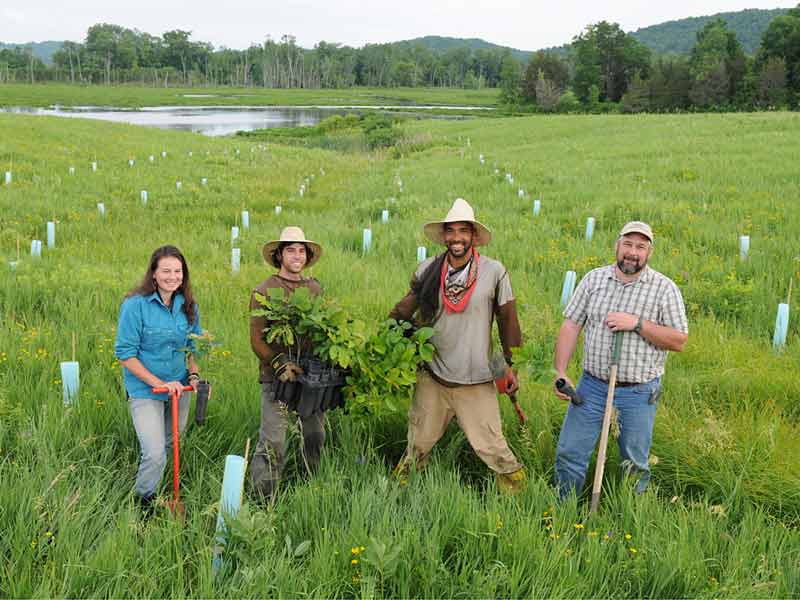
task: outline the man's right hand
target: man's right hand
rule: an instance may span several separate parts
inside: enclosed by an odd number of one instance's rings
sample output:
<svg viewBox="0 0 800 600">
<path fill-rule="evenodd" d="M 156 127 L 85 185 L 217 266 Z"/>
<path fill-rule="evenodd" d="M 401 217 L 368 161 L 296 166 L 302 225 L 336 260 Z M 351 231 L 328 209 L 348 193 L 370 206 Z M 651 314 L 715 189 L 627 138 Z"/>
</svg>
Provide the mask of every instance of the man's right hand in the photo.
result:
<svg viewBox="0 0 800 600">
<path fill-rule="evenodd" d="M 298 376 L 302 374 L 303 370 L 300 366 L 290 360 L 289 362 L 285 363 L 284 367 L 277 375 L 279 380 L 284 383 L 289 382 L 293 382 L 297 380 Z"/>
<path fill-rule="evenodd" d="M 288 358 L 283 352 L 274 357 L 270 363 L 277 378 L 283 383 L 296 381 L 298 376 L 302 374 L 303 372 L 302 368 L 293 361 Z"/>
<path fill-rule="evenodd" d="M 566 374 L 558 374 L 554 380 L 553 387 L 555 395 L 560 399 L 569 403 L 570 397 L 563 393 L 559 391 L 556 386 L 556 382 L 560 379 L 566 380 L 566 383 L 574 388 L 575 387 L 573 383 Z"/>
</svg>

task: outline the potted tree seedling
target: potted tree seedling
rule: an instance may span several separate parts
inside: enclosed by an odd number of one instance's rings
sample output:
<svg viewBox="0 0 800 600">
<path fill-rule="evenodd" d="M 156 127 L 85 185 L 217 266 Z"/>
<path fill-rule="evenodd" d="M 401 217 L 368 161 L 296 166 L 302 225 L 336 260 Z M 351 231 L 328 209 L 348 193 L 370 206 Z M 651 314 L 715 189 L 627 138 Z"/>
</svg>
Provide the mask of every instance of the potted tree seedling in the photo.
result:
<svg viewBox="0 0 800 600">
<path fill-rule="evenodd" d="M 264 317 L 268 325 L 264 330 L 264 339 L 267 344 L 281 347 L 288 360 L 300 366 L 304 372 L 294 381 L 278 382 L 275 395 L 291 409 L 306 417 L 319 410 L 325 411 L 342 405 L 341 387 L 345 384 L 346 367 L 326 350 L 330 344 L 329 340 L 339 332 L 346 319 L 342 311 L 320 297 L 313 297 L 307 289 L 300 288 L 287 298 L 282 289 L 267 289 L 267 295 L 256 294 L 256 299 L 262 308 L 254 310 L 252 315 Z"/>
<path fill-rule="evenodd" d="M 180 349 L 187 354 L 192 353 L 199 360 L 204 360 L 209 370 L 214 357 L 219 351 L 221 344 L 215 340 L 214 335 L 207 330 L 203 330 L 201 334 L 189 334 L 189 338 L 194 341 L 194 351 L 188 347 Z M 211 396 L 212 386 L 210 381 L 206 379 L 202 379 L 197 382 L 196 388 L 197 394 L 195 416 L 195 421 L 197 425 L 204 425 L 206 416 L 208 403 Z"/>
</svg>

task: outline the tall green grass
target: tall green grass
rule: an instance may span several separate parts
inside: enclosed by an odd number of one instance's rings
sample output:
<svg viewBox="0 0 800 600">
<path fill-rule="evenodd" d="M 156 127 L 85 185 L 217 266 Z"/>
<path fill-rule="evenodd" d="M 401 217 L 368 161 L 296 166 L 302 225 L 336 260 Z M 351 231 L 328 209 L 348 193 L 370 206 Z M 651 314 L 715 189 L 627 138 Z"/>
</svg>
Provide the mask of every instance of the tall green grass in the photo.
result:
<svg viewBox="0 0 800 600">
<path fill-rule="evenodd" d="M 796 157 L 800 144 L 798 116 L 782 113 L 732 116 L 563 117 L 461 122 L 406 122 L 407 138 L 425 136 L 426 144 L 396 152 L 348 154 L 91 122 L 0 115 L 0 173 L 13 161 L 14 183 L 0 188 L 0 258 L 14 260 L 19 237 L 23 256 L 15 271 L 0 264 L 0 593 L 5 596 L 222 597 L 265 596 L 318 597 L 798 597 L 800 466 L 798 452 L 798 317 L 792 312 L 787 349 L 777 356 L 770 348 L 776 310 L 799 269 Z M 492 479 L 455 426 L 439 442 L 430 468 L 399 488 L 387 475 L 406 445 L 403 413 L 360 422 L 338 412 L 329 416 L 329 442 L 317 477 L 302 479 L 293 461 L 274 507 L 248 506 L 233 524 L 224 570 L 212 580 L 210 560 L 224 457 L 258 435 L 259 403 L 256 361 L 248 346 L 248 291 L 269 274 L 259 250 L 287 224 L 299 224 L 325 251 L 314 271 L 329 295 L 363 318 L 381 320 L 406 290 L 420 244 L 438 250 L 422 236 L 422 223 L 441 218 L 457 195 L 468 199 L 495 236 L 485 253 L 509 266 L 526 339 L 521 355 L 522 405 L 531 420 L 522 430 L 506 398 L 501 399 L 506 435 L 531 475 L 530 487 L 516 499 L 498 496 Z M 653 487 L 640 498 L 620 479 L 613 440 L 600 514 L 589 519 L 583 498 L 558 505 L 551 483 L 555 444 L 565 408 L 550 392 L 552 347 L 561 320 L 558 303 L 564 271 L 584 272 L 610 261 L 618 228 L 633 217 L 650 221 L 657 237 L 652 265 L 680 283 L 690 314 L 690 338 L 685 353 L 670 356 L 653 440 Z M 153 249 L 164 242 L 179 245 L 188 259 L 204 325 L 222 341 L 225 354 L 201 368 L 216 384 L 206 426 L 191 426 L 184 437 L 182 477 L 188 520 L 181 528 L 164 513 L 143 524 L 130 498 L 139 453 L 112 350 L 118 307 L 124 293 L 137 282 Z M 69 360 L 71 332 L 77 332 L 82 391 L 75 407 L 63 408 L 58 360 Z M 230 230 L 243 206 L 250 211 L 251 230 L 241 232 L 242 272 L 230 273 Z M 28 256 L 30 238 L 45 239 L 45 221 L 57 220 L 57 247 L 35 261 Z M 738 258 L 738 235 L 751 235 L 751 258 Z M 361 229 L 373 228 L 373 250 L 361 255 Z M 598 219 L 593 241 L 582 239 L 587 216 Z M 532 198 L 542 198 L 542 215 L 532 216 Z M 151 196 L 145 208 L 138 201 L 142 188 Z M 392 214 L 387 225 L 379 223 L 384 207 Z M 100 200 L 107 206 L 105 219 L 94 208 Z M 309 192 L 297 193 L 307 177 Z"/>
<path fill-rule="evenodd" d="M 222 88 L 174 88 L 131 86 L 72 85 L 62 84 L 3 84 L 0 96 L 0 106 L 20 107 L 79 106 L 103 106 L 133 108 L 152 106 L 196 106 L 221 105 L 225 106 L 310 105 L 342 106 L 357 105 L 425 105 L 493 107 L 498 103 L 499 90 L 495 88 L 472 90 L 441 88 L 382 88 L 302 89 Z"/>
</svg>

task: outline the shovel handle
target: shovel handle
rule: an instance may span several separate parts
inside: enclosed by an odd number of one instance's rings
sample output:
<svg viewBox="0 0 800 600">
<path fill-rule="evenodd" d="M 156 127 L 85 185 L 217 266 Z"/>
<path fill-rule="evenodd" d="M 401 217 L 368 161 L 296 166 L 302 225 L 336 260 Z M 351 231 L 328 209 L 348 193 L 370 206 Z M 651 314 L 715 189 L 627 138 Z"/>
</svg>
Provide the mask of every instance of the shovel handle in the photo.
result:
<svg viewBox="0 0 800 600">
<path fill-rule="evenodd" d="M 512 394 L 509 394 L 509 398 L 511 399 L 513 406 L 522 426 L 527 422 L 527 418 L 520 406 L 517 398 L 516 393 Z"/>
<path fill-rule="evenodd" d="M 621 356 L 622 343 L 623 339 L 622 332 L 616 332 L 613 337 L 613 345 L 612 358 L 611 365 L 619 365 L 620 360 Z"/>
<path fill-rule="evenodd" d="M 177 514 L 182 513 L 183 509 L 180 500 L 180 480 L 179 476 L 180 456 L 180 439 L 178 423 L 179 415 L 179 409 L 178 404 L 179 394 L 175 393 L 171 395 L 172 432 L 173 438 L 172 442 L 173 450 L 173 493 L 172 510 Z M 168 387 L 155 387 L 151 389 L 152 393 L 169 393 Z M 183 386 L 183 391 L 189 391 L 195 389 L 191 386 Z"/>
<path fill-rule="evenodd" d="M 623 333 L 617 331 L 614 335 L 613 344 L 612 362 L 605 406 L 602 424 L 601 434 L 595 469 L 590 509 L 590 514 L 596 513 L 599 506 L 599 502 L 602 486 L 611 418 L 613 407 L 617 376 L 618 366 L 620 358 Z"/>
<path fill-rule="evenodd" d="M 152 389 L 151 387 L 151 392 L 156 394 L 161 393 L 168 393 L 169 389 L 166 387 L 153 387 Z M 194 388 L 191 386 L 184 386 L 182 391 L 192 391 Z"/>
</svg>

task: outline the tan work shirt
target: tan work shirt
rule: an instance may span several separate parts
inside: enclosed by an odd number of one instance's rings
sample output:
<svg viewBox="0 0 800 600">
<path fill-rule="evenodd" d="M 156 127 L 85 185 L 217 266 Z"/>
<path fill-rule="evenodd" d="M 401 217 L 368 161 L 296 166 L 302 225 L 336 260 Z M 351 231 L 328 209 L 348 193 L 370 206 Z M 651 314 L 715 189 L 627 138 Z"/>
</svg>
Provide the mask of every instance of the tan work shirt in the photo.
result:
<svg viewBox="0 0 800 600">
<path fill-rule="evenodd" d="M 449 313 L 445 309 L 439 292 L 439 308 L 432 324 L 434 333 L 430 341 L 435 349 L 433 360 L 427 365 L 435 376 L 445 382 L 455 384 L 477 384 L 494 380 L 489 366 L 492 349 L 492 321 L 497 314 L 501 341 L 505 356 L 510 359 L 512 348 L 521 346 L 521 334 L 510 279 L 507 271 L 501 263 L 485 256 L 480 256 L 475 289 L 465 310 L 459 313 Z M 390 317 L 400 320 L 410 320 L 419 306 L 413 289 L 391 310 Z M 415 282 L 434 261 L 437 257 L 431 257 L 420 264 L 412 279 L 412 289 Z"/>
<path fill-rule="evenodd" d="M 683 332 L 688 334 L 688 323 L 681 293 L 676 284 L 666 276 L 646 266 L 637 279 L 629 283 L 622 282 L 616 275 L 615 265 L 609 265 L 592 270 L 584 276 L 563 313 L 565 317 L 584 327 L 584 370 L 597 378 L 609 380 L 613 347 L 613 332 L 604 324 L 609 312 L 622 312 L 640 316 L 645 320 Z M 617 378 L 619 382 L 640 383 L 646 382 L 663 375 L 667 351 L 656 347 L 634 331 L 624 332 Z"/>
<path fill-rule="evenodd" d="M 280 352 L 285 352 L 286 348 L 273 344 L 267 344 L 264 339 L 264 329 L 269 325 L 265 317 L 250 317 L 250 334 L 251 348 L 260 360 L 260 383 L 267 383 L 274 380 L 274 373 L 270 363 L 271 359 Z M 284 290 L 287 297 L 300 287 L 308 287 L 312 295 L 322 294 L 322 287 L 315 278 L 303 278 L 299 281 L 286 279 L 276 274 L 263 281 L 254 289 L 250 299 L 250 307 L 251 311 L 262 307 L 255 298 L 256 291 L 266 297 L 268 288 L 280 288 Z"/>
</svg>

